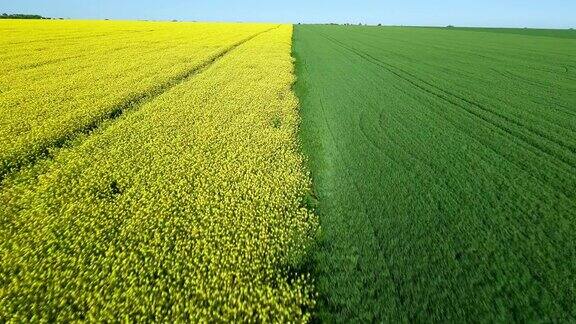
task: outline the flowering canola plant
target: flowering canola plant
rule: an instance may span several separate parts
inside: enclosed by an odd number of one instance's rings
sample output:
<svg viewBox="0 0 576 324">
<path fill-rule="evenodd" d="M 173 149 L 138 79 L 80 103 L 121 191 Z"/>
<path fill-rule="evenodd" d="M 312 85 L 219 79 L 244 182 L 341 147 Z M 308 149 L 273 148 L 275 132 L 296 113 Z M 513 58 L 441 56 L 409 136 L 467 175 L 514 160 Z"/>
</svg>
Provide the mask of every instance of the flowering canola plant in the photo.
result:
<svg viewBox="0 0 576 324">
<path fill-rule="evenodd" d="M 70 145 L 57 149 L 52 158 L 24 168 L 4 181 L 0 193 L 0 321 L 70 321 L 77 320 L 100 321 L 124 320 L 137 321 L 253 321 L 305 322 L 309 320 L 315 297 L 311 277 L 301 269 L 318 227 L 317 219 L 305 203 L 311 186 L 297 142 L 297 100 L 290 88 L 294 80 L 291 52 L 292 25 L 238 27 L 240 31 L 215 23 L 214 27 L 229 41 L 237 34 L 250 29 L 254 37 L 230 51 L 196 74 L 171 88 L 139 108 L 108 122 Z M 180 34 L 185 27 L 169 27 Z"/>
<path fill-rule="evenodd" d="M 259 24 L 161 23 L 143 22 L 81 21 L 35 21 L 1 20 L 0 55 L 2 59 L 0 66 L 0 177 L 28 163 L 39 155 L 46 155 L 46 149 L 61 144 L 76 133 L 107 117 L 119 107 L 126 106 L 158 88 L 219 55 L 231 45 L 241 41 L 257 32 L 267 30 L 271 25 Z"/>
</svg>

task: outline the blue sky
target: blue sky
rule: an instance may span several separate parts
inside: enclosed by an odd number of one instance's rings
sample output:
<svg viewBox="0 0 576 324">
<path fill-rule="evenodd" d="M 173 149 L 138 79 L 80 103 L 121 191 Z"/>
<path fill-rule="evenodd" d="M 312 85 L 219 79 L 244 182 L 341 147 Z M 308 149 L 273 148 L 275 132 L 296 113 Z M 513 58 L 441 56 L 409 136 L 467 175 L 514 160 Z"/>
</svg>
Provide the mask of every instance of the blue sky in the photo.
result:
<svg viewBox="0 0 576 324">
<path fill-rule="evenodd" d="M 0 0 L 0 12 L 17 13 L 37 13 L 45 16 L 54 17 L 98 19 L 131 19 L 221 21 L 247 21 L 321 23 L 327 22 L 383 24 L 388 25 L 421 25 L 444 26 L 449 24 L 459 26 L 515 27 L 576 28 L 576 0 L 477 0 L 473 1 L 461 0 L 295 0 L 288 1 L 268 0 L 187 0 L 167 0 L 161 1 L 141 0 Z"/>
</svg>

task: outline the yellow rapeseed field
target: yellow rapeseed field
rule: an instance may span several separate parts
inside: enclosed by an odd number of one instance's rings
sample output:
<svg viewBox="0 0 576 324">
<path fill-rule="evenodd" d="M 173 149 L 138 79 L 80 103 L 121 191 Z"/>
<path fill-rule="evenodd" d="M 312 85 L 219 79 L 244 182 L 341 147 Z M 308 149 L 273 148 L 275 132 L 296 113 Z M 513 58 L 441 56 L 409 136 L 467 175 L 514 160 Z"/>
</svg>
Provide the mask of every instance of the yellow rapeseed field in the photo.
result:
<svg viewBox="0 0 576 324">
<path fill-rule="evenodd" d="M 0 20 L 0 27 L 0 158 L 0 177 L 42 155 L 50 146 L 59 145 L 77 132 L 91 126 L 115 111 L 119 107 L 124 107 L 146 94 L 157 91 L 195 68 L 219 55 L 233 45 L 259 32 L 269 29 L 272 25 L 260 24 L 158 23 L 146 22 L 58 21 L 36 21 Z"/>
<path fill-rule="evenodd" d="M 306 204 L 311 188 L 297 140 L 297 100 L 291 89 L 294 79 L 291 52 L 292 25 L 161 24 L 145 23 L 69 22 L 59 28 L 40 22 L 35 25 L 7 25 L 15 35 L 1 40 L 3 55 L 11 50 L 5 44 L 17 41 L 42 24 L 42 32 L 28 36 L 42 45 L 25 45 L 31 47 L 51 46 L 45 41 L 63 42 L 78 38 L 76 45 L 38 56 L 37 61 L 61 60 L 3 78 L 1 83 L 2 159 L 8 161 L 46 143 L 97 116 L 121 100 L 148 89 L 218 53 L 235 42 L 249 39 L 139 107 L 105 122 L 92 131 L 53 151 L 50 157 L 22 167 L 3 181 L 0 193 L 0 321 L 112 321 L 120 319 L 135 321 L 249 321 L 304 322 L 309 320 L 315 297 L 312 280 L 301 268 L 317 229 L 317 220 Z M 16 47 L 2 70 L 21 71 L 17 57 L 25 54 Z M 21 130 L 14 121 L 3 118 L 20 106 Z M 37 86 L 29 89 L 23 86 L 25 79 Z M 69 96 L 51 91 L 69 91 Z M 5 132 L 5 124 L 16 131 Z M 41 88 L 46 100 L 36 92 Z"/>
</svg>

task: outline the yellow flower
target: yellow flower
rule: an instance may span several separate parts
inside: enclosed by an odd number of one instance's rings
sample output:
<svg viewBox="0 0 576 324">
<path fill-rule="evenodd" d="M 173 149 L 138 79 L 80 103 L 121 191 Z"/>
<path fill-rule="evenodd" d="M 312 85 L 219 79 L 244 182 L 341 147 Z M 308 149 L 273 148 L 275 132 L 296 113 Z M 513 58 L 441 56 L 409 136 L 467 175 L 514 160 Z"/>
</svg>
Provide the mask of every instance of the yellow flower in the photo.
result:
<svg viewBox="0 0 576 324">
<path fill-rule="evenodd" d="M 119 103 L 143 93 L 147 101 L 129 109 L 64 148 L 57 149 L 51 158 L 26 166 L 6 179 L 0 193 L 0 283 L 0 315 L 15 320 L 104 321 L 124 318 L 136 321 L 249 321 L 308 322 L 315 297 L 310 276 L 298 270 L 318 226 L 316 217 L 302 205 L 311 185 L 297 145 L 297 100 L 290 88 L 294 80 L 291 52 L 292 26 L 257 24 L 184 24 L 160 23 L 46 21 L 14 24 L 19 36 L 25 35 L 25 45 L 10 47 L 9 60 L 0 68 L 14 72 L 0 86 L 8 84 L 11 90 L 0 93 L 0 115 L 17 106 L 21 127 L 16 119 L 5 122 L 20 132 L 0 133 L 0 157 L 5 165 L 33 155 L 56 140 L 107 115 Z M 26 57 L 21 54 L 42 47 L 53 49 Z M 21 40 L 11 33 L 0 41 L 4 44 Z M 203 67 L 182 79 L 176 77 L 199 66 Z M 28 62 L 45 63 L 30 69 Z M 158 94 L 158 84 L 169 84 Z"/>
</svg>

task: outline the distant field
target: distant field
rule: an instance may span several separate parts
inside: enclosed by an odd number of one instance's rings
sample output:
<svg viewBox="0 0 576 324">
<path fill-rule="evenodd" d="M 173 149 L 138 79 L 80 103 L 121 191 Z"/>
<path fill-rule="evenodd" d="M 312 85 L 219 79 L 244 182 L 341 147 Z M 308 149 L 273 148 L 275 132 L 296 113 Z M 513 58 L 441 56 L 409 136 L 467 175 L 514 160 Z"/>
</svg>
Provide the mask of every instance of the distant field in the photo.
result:
<svg viewBox="0 0 576 324">
<path fill-rule="evenodd" d="M 0 97 L 0 143 L 3 180 L 0 187 L 0 322 L 136 321 L 140 322 L 259 321 L 303 322 L 309 320 L 314 304 L 313 281 L 300 269 L 318 223 L 304 202 L 310 195 L 310 185 L 297 144 L 297 100 L 290 88 L 294 80 L 291 52 L 292 25 L 48 21 L 38 22 L 4 22 L 0 23 L 1 88 Z"/>
<path fill-rule="evenodd" d="M 540 36 L 557 38 L 561 38 L 576 39 L 576 30 L 572 29 L 562 29 L 564 30 L 549 29 L 517 28 L 468 28 L 459 27 L 455 28 L 451 28 L 452 30 L 463 31 L 472 31 L 485 32 L 500 33 L 521 35 L 528 36 Z"/>
<path fill-rule="evenodd" d="M 302 122 L 300 133 L 312 172 L 323 236 L 312 263 L 319 295 L 317 316 L 322 321 L 456 322 L 573 321 L 576 316 L 576 119 L 576 41 L 565 36 L 573 31 L 542 31 L 334 26 L 296 26 L 293 45 L 298 79 L 296 90 L 300 98 Z"/>
</svg>

